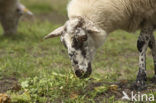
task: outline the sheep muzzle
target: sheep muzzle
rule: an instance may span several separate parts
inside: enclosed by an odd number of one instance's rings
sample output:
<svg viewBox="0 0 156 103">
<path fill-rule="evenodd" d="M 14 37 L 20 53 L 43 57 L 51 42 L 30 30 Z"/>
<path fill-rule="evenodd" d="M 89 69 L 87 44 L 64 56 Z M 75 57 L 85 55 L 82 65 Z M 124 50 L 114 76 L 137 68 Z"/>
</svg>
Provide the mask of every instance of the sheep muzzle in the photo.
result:
<svg viewBox="0 0 156 103">
<path fill-rule="evenodd" d="M 91 63 L 89 63 L 87 69 L 87 71 L 85 73 L 83 70 L 76 68 L 74 68 L 75 72 L 75 74 L 78 78 L 82 79 L 87 78 L 91 75 L 92 71 Z"/>
</svg>

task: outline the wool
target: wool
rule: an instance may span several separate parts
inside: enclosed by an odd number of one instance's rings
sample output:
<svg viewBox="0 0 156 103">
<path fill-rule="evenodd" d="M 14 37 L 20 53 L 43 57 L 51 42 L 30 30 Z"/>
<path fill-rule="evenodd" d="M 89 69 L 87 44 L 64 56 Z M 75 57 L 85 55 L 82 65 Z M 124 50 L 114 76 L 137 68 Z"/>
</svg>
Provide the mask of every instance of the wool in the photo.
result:
<svg viewBox="0 0 156 103">
<path fill-rule="evenodd" d="M 156 0 L 72 0 L 69 4 L 67 10 L 68 8 L 68 16 L 70 19 L 76 16 L 79 16 L 87 18 L 92 21 L 107 32 L 111 32 L 115 30 L 120 29 L 130 32 L 134 32 L 139 29 L 141 28 L 141 26 L 142 22 L 146 20 L 146 22 L 153 23 L 151 24 L 156 25 L 156 18 L 155 20 L 156 14 Z"/>
</svg>

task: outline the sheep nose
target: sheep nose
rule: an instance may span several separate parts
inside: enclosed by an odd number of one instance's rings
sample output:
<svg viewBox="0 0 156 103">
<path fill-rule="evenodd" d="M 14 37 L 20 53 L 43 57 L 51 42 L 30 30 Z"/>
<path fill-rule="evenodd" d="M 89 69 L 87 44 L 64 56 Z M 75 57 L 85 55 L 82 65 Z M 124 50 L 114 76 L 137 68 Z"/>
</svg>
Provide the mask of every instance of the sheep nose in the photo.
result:
<svg viewBox="0 0 156 103">
<path fill-rule="evenodd" d="M 76 76 L 80 78 L 83 74 L 81 71 L 82 70 L 76 70 L 75 72 Z"/>
<path fill-rule="evenodd" d="M 78 78 L 82 79 L 86 78 L 90 76 L 92 72 L 91 63 L 89 63 L 88 66 L 87 71 L 85 72 L 81 70 L 76 68 L 75 73 L 75 74 Z"/>
</svg>

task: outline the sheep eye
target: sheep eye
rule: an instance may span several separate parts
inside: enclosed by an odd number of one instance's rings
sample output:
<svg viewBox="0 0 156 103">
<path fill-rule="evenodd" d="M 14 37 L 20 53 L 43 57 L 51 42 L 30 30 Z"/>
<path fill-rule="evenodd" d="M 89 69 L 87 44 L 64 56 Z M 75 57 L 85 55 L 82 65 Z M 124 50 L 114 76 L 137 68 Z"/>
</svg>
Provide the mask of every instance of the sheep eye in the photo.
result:
<svg viewBox="0 0 156 103">
<path fill-rule="evenodd" d="M 22 15 L 22 11 L 18 8 L 17 7 L 16 12 L 20 15 Z"/>
<path fill-rule="evenodd" d="M 87 39 L 87 35 L 83 35 L 85 36 L 80 36 L 78 39 L 78 41 L 86 41 Z"/>
<path fill-rule="evenodd" d="M 18 8 L 17 7 L 16 12 L 20 12 L 20 9 Z"/>
</svg>

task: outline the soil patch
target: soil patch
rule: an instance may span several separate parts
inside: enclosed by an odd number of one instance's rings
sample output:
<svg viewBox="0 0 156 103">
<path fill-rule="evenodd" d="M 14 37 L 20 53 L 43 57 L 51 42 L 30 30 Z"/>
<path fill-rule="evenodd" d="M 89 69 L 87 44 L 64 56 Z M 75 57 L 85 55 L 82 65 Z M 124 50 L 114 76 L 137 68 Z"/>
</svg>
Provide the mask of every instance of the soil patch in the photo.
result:
<svg viewBox="0 0 156 103">
<path fill-rule="evenodd" d="M 95 98 L 96 103 L 100 103 L 101 101 L 105 99 L 107 102 L 107 98 L 109 98 L 113 96 L 115 97 L 115 100 L 120 100 L 124 101 L 122 99 L 123 95 L 123 91 L 129 96 L 131 96 L 132 90 L 134 94 L 139 94 L 137 93 L 144 94 L 151 94 L 156 93 L 156 84 L 152 83 L 150 78 L 146 84 L 147 85 L 147 89 L 141 91 L 137 91 L 134 87 L 134 80 L 122 80 L 115 83 L 109 82 L 90 82 L 87 87 L 86 89 L 86 93 L 88 91 L 92 91 L 97 87 L 103 86 L 106 85 L 108 86 L 108 91 L 107 89 L 105 92 L 103 92 L 98 94 Z M 109 88 L 112 85 L 116 85 L 118 88 L 115 90 L 113 90 L 109 89 Z"/>
<path fill-rule="evenodd" d="M 8 90 L 17 91 L 21 89 L 21 87 L 18 82 L 18 80 L 14 77 L 5 77 L 1 79 L 0 80 L 0 93 L 4 93 L 8 91 Z"/>
</svg>

